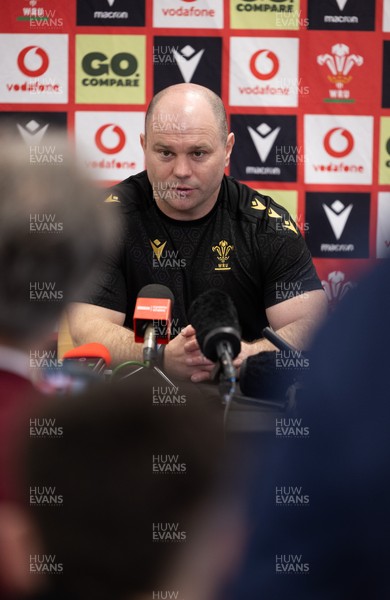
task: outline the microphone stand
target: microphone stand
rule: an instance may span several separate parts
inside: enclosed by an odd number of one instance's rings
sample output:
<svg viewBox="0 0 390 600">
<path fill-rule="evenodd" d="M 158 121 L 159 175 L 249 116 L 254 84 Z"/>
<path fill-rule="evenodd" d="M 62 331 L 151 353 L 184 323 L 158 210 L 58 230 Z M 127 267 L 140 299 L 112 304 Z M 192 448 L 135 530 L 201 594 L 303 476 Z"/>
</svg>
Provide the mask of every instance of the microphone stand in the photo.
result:
<svg viewBox="0 0 390 600">
<path fill-rule="evenodd" d="M 132 371 L 123 377 L 124 379 L 136 374 L 146 368 L 150 369 L 150 368 L 157 372 L 160 377 L 164 379 L 167 383 L 177 391 L 179 389 L 156 364 L 158 355 L 156 337 L 155 331 L 153 323 L 150 323 L 147 327 L 145 331 L 143 349 L 143 356 L 144 362 L 132 361 L 128 361 L 119 366 L 131 365 L 138 366 L 138 368 Z"/>
<path fill-rule="evenodd" d="M 172 387 L 173 387 L 177 392 L 178 388 L 168 377 L 160 368 L 155 365 L 148 365 L 138 362 L 134 361 L 130 361 L 122 364 L 125 366 L 130 364 L 134 365 L 138 365 L 138 368 L 125 375 L 123 379 L 127 378 L 145 369 L 145 368 L 149 369 L 151 368 L 158 373 L 160 377 L 161 377 Z"/>
<path fill-rule="evenodd" d="M 218 387 L 222 402 L 225 407 L 223 421 L 224 429 L 226 432 L 227 420 L 229 411 L 236 387 L 236 368 L 233 366 L 230 354 L 227 348 L 221 348 L 222 351 L 219 355 L 220 357 L 211 374 L 213 382 L 219 379 Z M 223 342 L 220 343 L 222 347 Z"/>
</svg>

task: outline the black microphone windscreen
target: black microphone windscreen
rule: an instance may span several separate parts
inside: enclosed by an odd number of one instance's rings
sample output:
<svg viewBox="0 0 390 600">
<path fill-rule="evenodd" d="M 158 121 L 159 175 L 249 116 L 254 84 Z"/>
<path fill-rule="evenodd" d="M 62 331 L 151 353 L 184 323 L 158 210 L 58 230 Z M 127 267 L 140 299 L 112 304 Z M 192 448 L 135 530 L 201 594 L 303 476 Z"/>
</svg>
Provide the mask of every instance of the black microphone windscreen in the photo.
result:
<svg viewBox="0 0 390 600">
<path fill-rule="evenodd" d="M 159 284 L 149 284 L 143 287 L 142 287 L 138 294 L 137 298 L 151 298 L 170 299 L 173 304 L 174 298 L 172 291 L 166 286 Z"/>
<path fill-rule="evenodd" d="M 194 300 L 191 305 L 188 313 L 189 321 L 196 330 L 196 337 L 200 347 L 205 354 L 204 342 L 209 333 L 224 328 L 235 330 L 236 334 L 232 336 L 237 339 L 237 348 L 239 353 L 241 330 L 235 305 L 229 295 L 222 291 L 217 289 L 211 288 L 203 293 Z"/>
<path fill-rule="evenodd" d="M 293 358 L 290 358 L 287 353 L 276 351 L 265 351 L 248 357 L 242 364 L 240 370 L 240 389 L 244 395 L 254 398 L 262 399 L 283 400 L 286 392 L 290 385 L 303 378 L 305 368 L 308 364 L 308 360 L 307 355 L 296 351 Z"/>
</svg>

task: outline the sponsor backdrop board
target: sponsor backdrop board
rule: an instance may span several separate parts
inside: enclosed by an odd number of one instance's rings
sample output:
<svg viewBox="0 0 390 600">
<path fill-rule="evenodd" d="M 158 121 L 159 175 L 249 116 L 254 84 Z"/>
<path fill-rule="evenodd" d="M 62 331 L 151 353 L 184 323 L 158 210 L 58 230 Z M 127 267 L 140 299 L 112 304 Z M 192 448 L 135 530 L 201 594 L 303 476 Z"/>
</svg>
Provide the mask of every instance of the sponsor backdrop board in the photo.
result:
<svg viewBox="0 0 390 600">
<path fill-rule="evenodd" d="M 139 143 L 146 107 L 154 93 L 173 83 L 192 82 L 207 86 L 223 97 L 231 129 L 237 139 L 228 173 L 287 207 L 306 239 L 332 304 L 345 295 L 367 268 L 389 255 L 390 241 L 390 0 L 130 0 L 3 0 L 0 11 L 0 48 L 3 58 L 0 79 L 0 125 L 5 122 L 24 140 L 35 163 L 50 152 L 44 137 L 55 128 L 67 128 L 81 160 L 100 185 L 109 185 L 143 169 L 143 155 Z"/>
</svg>

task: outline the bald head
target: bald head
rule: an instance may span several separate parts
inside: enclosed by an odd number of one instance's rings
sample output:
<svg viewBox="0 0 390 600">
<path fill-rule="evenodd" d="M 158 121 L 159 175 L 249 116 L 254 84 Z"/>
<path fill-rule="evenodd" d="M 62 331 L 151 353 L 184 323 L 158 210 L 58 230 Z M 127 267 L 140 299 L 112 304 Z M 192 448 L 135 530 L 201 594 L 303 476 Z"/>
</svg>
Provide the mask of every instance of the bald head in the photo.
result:
<svg viewBox="0 0 390 600">
<path fill-rule="evenodd" d="M 217 128 L 220 133 L 223 143 L 226 143 L 228 132 L 227 119 L 225 109 L 221 98 L 211 90 L 203 86 L 192 84 L 184 83 L 167 87 L 156 94 L 152 99 L 147 110 L 145 120 L 145 134 L 147 134 L 148 129 L 158 106 L 161 105 L 163 100 L 170 102 L 176 100 L 178 108 L 185 110 L 186 106 L 195 108 L 200 107 L 206 102 L 210 107 L 215 118 Z"/>
</svg>

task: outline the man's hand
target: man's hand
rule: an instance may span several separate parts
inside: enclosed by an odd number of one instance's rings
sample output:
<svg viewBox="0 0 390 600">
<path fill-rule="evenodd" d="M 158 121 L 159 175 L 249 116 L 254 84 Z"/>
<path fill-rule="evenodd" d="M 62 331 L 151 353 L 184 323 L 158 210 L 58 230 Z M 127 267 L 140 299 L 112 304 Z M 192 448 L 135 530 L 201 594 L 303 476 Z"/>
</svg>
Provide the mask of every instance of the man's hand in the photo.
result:
<svg viewBox="0 0 390 600">
<path fill-rule="evenodd" d="M 205 358 L 201 351 L 195 336 L 195 329 L 189 324 L 172 340 L 167 344 L 164 355 L 164 369 L 169 374 L 184 379 L 189 379 L 196 383 L 210 379 L 210 374 L 215 364 Z"/>
<path fill-rule="evenodd" d="M 164 358 L 164 369 L 173 376 L 188 379 L 196 383 L 204 381 L 210 380 L 212 371 L 216 364 L 211 362 L 202 354 L 195 335 L 195 330 L 191 325 L 187 325 L 180 333 L 177 337 L 170 341 L 166 348 Z M 239 373 L 239 369 L 243 361 L 249 356 L 258 352 L 256 345 L 242 341 L 240 354 L 234 359 L 233 363 Z"/>
<path fill-rule="evenodd" d="M 250 356 L 257 353 L 258 352 L 257 347 L 253 344 L 248 343 L 243 341 L 241 341 L 241 348 L 240 352 L 237 357 L 233 360 L 233 365 L 236 367 L 237 371 L 237 375 L 239 374 L 239 370 L 244 360 L 248 358 Z"/>
</svg>

